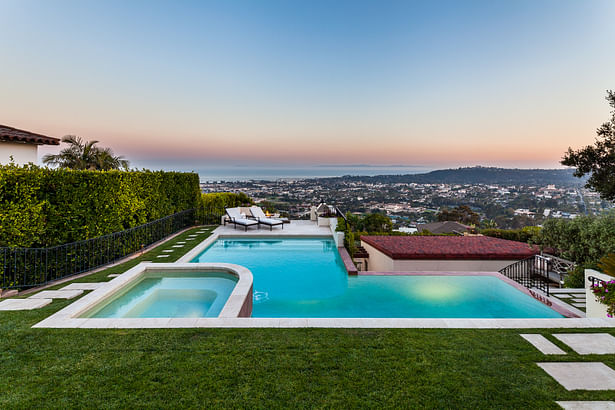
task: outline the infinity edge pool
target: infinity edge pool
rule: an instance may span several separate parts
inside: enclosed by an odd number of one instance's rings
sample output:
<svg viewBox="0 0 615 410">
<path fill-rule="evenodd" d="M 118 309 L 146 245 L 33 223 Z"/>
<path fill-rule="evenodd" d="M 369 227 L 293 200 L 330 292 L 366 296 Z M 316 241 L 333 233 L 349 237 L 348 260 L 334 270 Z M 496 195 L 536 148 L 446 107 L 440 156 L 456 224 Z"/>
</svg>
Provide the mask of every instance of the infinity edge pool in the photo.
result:
<svg viewBox="0 0 615 410">
<path fill-rule="evenodd" d="M 463 329 L 492 329 L 501 328 L 505 329 L 576 328 L 615 328 L 615 320 L 595 318 L 516 319 L 416 318 L 380 318 L 376 319 L 364 318 L 264 318 L 242 317 L 192 318 L 103 319 L 93 318 L 80 318 L 79 314 L 91 307 L 104 293 L 103 287 L 101 287 L 33 326 L 35 328 L 186 328 L 304 328 L 308 327 L 317 328 L 440 328 Z M 143 263 L 134 268 L 145 265 L 163 269 L 171 268 L 204 269 L 220 270 L 220 264 L 196 264 L 188 262 L 217 240 L 226 236 L 215 233 L 184 255 L 178 262 L 170 264 L 149 264 Z M 250 272 L 242 266 L 232 267 L 245 270 L 250 276 L 250 291 L 252 287 L 252 278 Z M 128 271 L 109 283 L 128 275 Z M 555 298 L 548 298 L 555 303 L 561 303 Z M 275 237 L 275 235 L 258 235 L 262 237 Z M 277 235 L 289 237 L 292 235 Z"/>
</svg>

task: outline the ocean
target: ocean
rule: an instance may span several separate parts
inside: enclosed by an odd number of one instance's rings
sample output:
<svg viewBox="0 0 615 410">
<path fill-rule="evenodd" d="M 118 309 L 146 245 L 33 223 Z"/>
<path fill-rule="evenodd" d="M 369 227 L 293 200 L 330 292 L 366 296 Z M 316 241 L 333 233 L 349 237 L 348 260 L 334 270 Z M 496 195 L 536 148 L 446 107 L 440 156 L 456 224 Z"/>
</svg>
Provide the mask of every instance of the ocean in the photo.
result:
<svg viewBox="0 0 615 410">
<path fill-rule="evenodd" d="M 264 180 L 271 181 L 281 179 L 300 179 L 313 178 L 336 177 L 348 175 L 357 176 L 365 176 L 411 174 L 422 173 L 432 171 L 433 169 L 415 166 L 374 166 L 364 165 L 354 166 L 350 165 L 348 166 L 301 166 L 297 167 L 283 166 L 215 166 L 196 169 L 202 182 L 231 181 Z"/>
</svg>

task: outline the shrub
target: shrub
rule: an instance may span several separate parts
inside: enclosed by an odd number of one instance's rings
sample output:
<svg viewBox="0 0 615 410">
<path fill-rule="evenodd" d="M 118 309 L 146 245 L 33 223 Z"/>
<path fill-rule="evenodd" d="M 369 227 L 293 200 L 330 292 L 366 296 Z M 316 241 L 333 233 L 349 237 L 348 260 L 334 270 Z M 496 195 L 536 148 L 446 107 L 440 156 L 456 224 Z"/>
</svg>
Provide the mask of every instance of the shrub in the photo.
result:
<svg viewBox="0 0 615 410">
<path fill-rule="evenodd" d="M 209 193 L 200 195 L 200 200 L 197 209 L 197 219 L 204 224 L 220 224 L 220 219 L 225 213 L 225 209 L 228 208 L 242 206 L 248 206 L 253 204 L 253 200 L 244 193 Z"/>
<path fill-rule="evenodd" d="M 597 301 L 607 306 L 607 316 L 612 318 L 615 314 L 615 279 L 607 282 L 600 281 L 592 286 L 592 291 Z"/>
<path fill-rule="evenodd" d="M 598 262 L 597 267 L 604 273 L 610 276 L 614 276 L 615 278 L 615 254 L 611 253 L 604 257 Z"/>
<path fill-rule="evenodd" d="M 178 212 L 196 207 L 199 193 L 199 180 L 197 174 L 159 171 L 84 171 L 41 168 L 31 165 L 21 166 L 8 165 L 0 167 L 0 246 L 23 247 L 45 247 L 87 239 L 131 228 Z"/>
<path fill-rule="evenodd" d="M 565 258 L 581 264 L 594 264 L 609 253 L 615 253 L 615 211 L 599 216 L 581 216 L 572 220 L 550 219 L 545 222 L 542 232 L 542 245 L 554 248 Z"/>
<path fill-rule="evenodd" d="M 569 271 L 564 280 L 564 288 L 585 288 L 585 273 L 584 275 L 585 267 L 583 266 L 576 266 L 573 270 Z"/>
<path fill-rule="evenodd" d="M 492 228 L 488 229 L 483 229 L 480 233 L 486 236 L 494 237 L 502 239 L 517 241 L 526 243 L 539 244 L 541 243 L 541 227 L 529 226 L 521 229 L 513 229 L 509 230 Z"/>
</svg>

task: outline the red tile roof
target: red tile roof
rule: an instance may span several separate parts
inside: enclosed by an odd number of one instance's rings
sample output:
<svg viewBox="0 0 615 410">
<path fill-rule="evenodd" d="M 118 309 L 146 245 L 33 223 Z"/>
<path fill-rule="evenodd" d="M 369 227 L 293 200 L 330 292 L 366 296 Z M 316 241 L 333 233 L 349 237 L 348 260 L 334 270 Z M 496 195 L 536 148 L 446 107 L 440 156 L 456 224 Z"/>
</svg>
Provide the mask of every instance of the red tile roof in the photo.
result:
<svg viewBox="0 0 615 410">
<path fill-rule="evenodd" d="M 520 260 L 539 253 L 538 248 L 519 242 L 484 236 L 361 236 L 362 241 L 394 259 L 438 259 L 461 260 Z"/>
<path fill-rule="evenodd" d="M 29 143 L 39 145 L 45 144 L 48 145 L 60 145 L 60 139 L 30 132 L 28 131 L 22 130 L 7 126 L 0 125 L 0 141 L 12 141 Z"/>
</svg>

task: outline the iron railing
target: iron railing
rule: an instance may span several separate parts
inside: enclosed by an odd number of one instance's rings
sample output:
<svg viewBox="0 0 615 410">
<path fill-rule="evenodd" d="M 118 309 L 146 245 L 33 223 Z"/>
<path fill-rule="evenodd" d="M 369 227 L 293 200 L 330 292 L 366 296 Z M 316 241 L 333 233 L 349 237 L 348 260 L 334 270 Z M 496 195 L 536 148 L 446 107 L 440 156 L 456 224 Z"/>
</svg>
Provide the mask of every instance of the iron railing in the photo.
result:
<svg viewBox="0 0 615 410">
<path fill-rule="evenodd" d="M 88 271 L 107 264 L 112 263 L 132 254 L 182 229 L 194 225 L 195 219 L 195 209 L 190 209 L 126 230 L 86 240 L 45 248 L 18 248 L 4 247 L 0 248 L 0 289 L 17 288 L 21 289 L 39 286 L 60 279 Z"/>
<path fill-rule="evenodd" d="M 548 254 L 542 253 L 539 257 L 546 258 L 548 263 L 549 277 L 552 280 L 557 280 L 560 284 L 563 284 L 564 279 L 567 274 L 576 267 L 575 263 L 571 261 Z"/>
<path fill-rule="evenodd" d="M 530 289 L 535 288 L 543 292 L 548 296 L 549 294 L 549 279 L 548 262 L 544 259 L 533 256 L 528 258 L 518 261 L 501 269 L 499 272 L 505 276 Z"/>
</svg>

